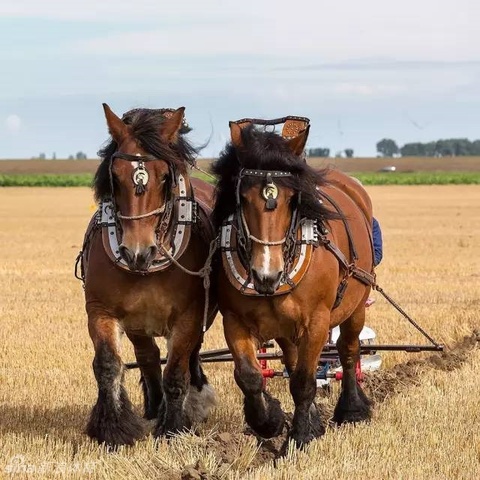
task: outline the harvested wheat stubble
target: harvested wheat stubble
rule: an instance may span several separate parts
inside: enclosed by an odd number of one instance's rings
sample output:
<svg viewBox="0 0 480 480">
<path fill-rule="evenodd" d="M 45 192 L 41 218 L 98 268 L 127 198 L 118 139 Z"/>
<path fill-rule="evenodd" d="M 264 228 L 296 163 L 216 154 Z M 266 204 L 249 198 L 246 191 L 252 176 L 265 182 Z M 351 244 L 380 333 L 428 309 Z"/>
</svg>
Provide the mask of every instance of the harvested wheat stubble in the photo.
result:
<svg viewBox="0 0 480 480">
<path fill-rule="evenodd" d="M 191 475 L 202 478 L 249 479 L 371 478 L 412 479 L 480 479 L 480 410 L 477 405 L 480 388 L 480 353 L 477 348 L 454 349 L 439 357 L 442 368 L 436 368 L 431 353 L 412 356 L 402 352 L 384 353 L 384 370 L 367 383 L 376 402 L 372 423 L 355 427 L 327 428 L 326 435 L 302 452 L 290 451 L 286 458 L 274 461 L 284 437 L 259 445 L 256 438 L 245 433 L 241 395 L 234 383 L 232 364 L 206 365 L 206 371 L 221 400 L 205 425 L 199 426 L 197 434 L 185 434 L 168 443 L 147 438 L 112 455 L 88 440 L 83 433 L 89 410 L 95 401 L 96 387 L 91 366 L 93 351 L 88 337 L 81 284 L 73 278 L 73 263 L 92 209 L 92 194 L 87 188 L 0 188 L 0 448 L 0 477 L 114 479 L 180 478 Z M 385 236 L 385 259 L 377 271 L 381 285 L 439 341 L 453 347 L 479 327 L 478 276 L 480 272 L 480 187 L 447 186 L 443 187 L 368 187 Z M 414 343 L 424 341 L 380 298 L 367 314 L 367 322 L 377 333 L 379 343 Z M 286 380 L 278 378 L 269 381 L 269 391 L 280 399 L 285 411 L 291 412 L 293 407 Z M 141 391 L 138 385 L 138 371 L 126 373 L 126 385 L 134 404 L 141 410 Z M 220 317 L 206 336 L 205 349 L 224 347 Z M 318 398 L 319 407 L 328 420 L 338 391 L 329 397 Z M 133 361 L 133 352 L 128 342 L 124 342 L 123 359 Z"/>
</svg>

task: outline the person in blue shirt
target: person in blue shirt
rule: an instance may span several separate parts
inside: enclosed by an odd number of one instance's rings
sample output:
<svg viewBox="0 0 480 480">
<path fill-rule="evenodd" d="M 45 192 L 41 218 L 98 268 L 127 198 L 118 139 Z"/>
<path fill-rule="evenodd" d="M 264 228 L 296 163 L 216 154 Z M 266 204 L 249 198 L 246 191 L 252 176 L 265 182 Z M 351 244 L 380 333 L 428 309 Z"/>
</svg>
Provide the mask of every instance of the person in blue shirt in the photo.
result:
<svg viewBox="0 0 480 480">
<path fill-rule="evenodd" d="M 375 217 L 373 217 L 373 223 L 372 234 L 373 238 L 374 258 L 374 265 L 375 267 L 379 265 L 383 257 L 383 242 L 381 229 L 379 223 Z"/>
<path fill-rule="evenodd" d="M 383 257 L 383 242 L 381 229 L 379 223 L 375 217 L 373 217 L 372 226 L 372 231 L 374 254 L 374 267 L 379 265 Z M 362 182 L 356 177 L 350 177 L 354 180 L 363 186 Z"/>
</svg>

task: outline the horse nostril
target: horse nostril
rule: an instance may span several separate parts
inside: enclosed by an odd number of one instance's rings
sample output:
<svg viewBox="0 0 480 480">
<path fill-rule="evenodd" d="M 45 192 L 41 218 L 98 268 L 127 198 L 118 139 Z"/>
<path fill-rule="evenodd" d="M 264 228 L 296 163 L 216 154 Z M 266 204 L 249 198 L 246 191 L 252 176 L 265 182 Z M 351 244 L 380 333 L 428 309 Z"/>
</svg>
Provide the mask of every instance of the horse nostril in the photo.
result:
<svg viewBox="0 0 480 480">
<path fill-rule="evenodd" d="M 129 248 L 122 244 L 122 245 L 119 246 L 119 252 L 122 258 L 129 264 L 133 263 L 134 259 L 134 254 Z"/>
<path fill-rule="evenodd" d="M 148 253 L 147 258 L 151 260 L 154 259 L 157 254 L 158 250 L 158 248 L 156 245 L 153 245 L 148 248 Z"/>
<path fill-rule="evenodd" d="M 144 248 L 136 253 L 124 245 L 123 244 L 119 246 L 119 252 L 121 256 L 126 262 L 131 270 L 136 270 L 147 271 L 158 251 L 157 246 L 153 245 Z"/>
<path fill-rule="evenodd" d="M 136 260 L 136 264 L 135 262 L 136 269 L 146 271 L 150 266 L 157 253 L 158 249 L 154 244 L 150 246 L 145 248 L 136 254 Z"/>
<path fill-rule="evenodd" d="M 263 277 L 262 279 L 256 270 L 257 269 L 252 268 L 252 278 L 255 284 L 261 284 L 263 279 Z"/>
</svg>

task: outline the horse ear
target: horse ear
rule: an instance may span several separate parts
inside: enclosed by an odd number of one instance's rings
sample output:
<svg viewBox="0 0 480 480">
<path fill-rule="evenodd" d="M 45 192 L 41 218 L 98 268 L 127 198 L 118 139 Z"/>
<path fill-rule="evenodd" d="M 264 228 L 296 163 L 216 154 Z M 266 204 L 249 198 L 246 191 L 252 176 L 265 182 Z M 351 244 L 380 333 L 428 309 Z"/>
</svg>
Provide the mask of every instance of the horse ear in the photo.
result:
<svg viewBox="0 0 480 480">
<path fill-rule="evenodd" d="M 175 143 L 179 131 L 183 124 L 185 107 L 181 107 L 176 110 L 162 122 L 160 129 L 160 135 L 163 140 L 168 143 Z"/>
<path fill-rule="evenodd" d="M 233 145 L 238 148 L 243 146 L 242 135 L 242 129 L 239 124 L 232 122 L 231 121 L 229 127 L 230 125 L 231 140 Z"/>
<path fill-rule="evenodd" d="M 242 135 L 242 130 L 248 126 L 252 123 L 246 119 L 242 121 L 230 121 L 229 124 L 231 136 L 231 140 L 233 145 L 238 148 L 243 146 Z"/>
<path fill-rule="evenodd" d="M 128 133 L 128 127 L 124 123 L 110 108 L 106 103 L 102 103 L 109 131 L 113 139 L 119 144 L 122 142 Z"/>
<path fill-rule="evenodd" d="M 303 154 L 308 137 L 310 126 L 308 125 L 305 129 L 301 131 L 298 135 L 291 139 L 287 141 L 288 146 L 290 150 L 294 155 L 299 156 Z"/>
</svg>

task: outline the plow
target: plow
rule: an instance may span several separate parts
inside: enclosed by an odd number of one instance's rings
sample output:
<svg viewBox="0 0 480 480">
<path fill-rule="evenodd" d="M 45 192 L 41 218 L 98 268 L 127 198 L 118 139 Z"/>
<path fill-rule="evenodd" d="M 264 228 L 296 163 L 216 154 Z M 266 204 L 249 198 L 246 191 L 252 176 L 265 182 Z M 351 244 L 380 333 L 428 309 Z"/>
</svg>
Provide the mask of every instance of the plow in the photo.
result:
<svg viewBox="0 0 480 480">
<path fill-rule="evenodd" d="M 380 287 L 375 285 L 374 290 L 378 291 L 403 317 L 409 323 L 422 335 L 428 343 L 420 344 L 381 344 L 375 343 L 377 335 L 372 328 L 365 326 L 359 335 L 360 347 L 360 358 L 356 368 L 357 381 L 362 382 L 366 373 L 380 370 L 382 363 L 381 352 L 402 351 L 407 353 L 432 352 L 444 352 L 444 345 L 437 342 Z M 337 340 L 340 334 L 340 328 L 337 326 L 330 330 L 328 340 L 323 349 L 318 365 L 316 379 L 318 388 L 329 392 L 332 382 L 342 381 L 343 374 L 339 356 L 336 345 Z M 263 344 L 257 353 L 257 359 L 262 371 L 265 387 L 268 379 L 278 377 L 288 379 L 289 375 L 286 368 L 273 368 L 269 362 L 275 361 L 283 363 L 283 352 L 273 340 Z M 205 350 L 199 354 L 202 363 L 224 363 L 233 362 L 233 358 L 228 348 Z M 125 368 L 129 370 L 138 368 L 137 362 L 125 363 Z M 376 301 L 370 298 L 366 305 L 369 309 Z M 167 364 L 167 357 L 162 357 L 160 361 L 162 365 Z"/>
</svg>

